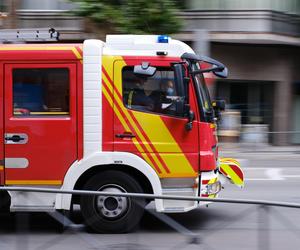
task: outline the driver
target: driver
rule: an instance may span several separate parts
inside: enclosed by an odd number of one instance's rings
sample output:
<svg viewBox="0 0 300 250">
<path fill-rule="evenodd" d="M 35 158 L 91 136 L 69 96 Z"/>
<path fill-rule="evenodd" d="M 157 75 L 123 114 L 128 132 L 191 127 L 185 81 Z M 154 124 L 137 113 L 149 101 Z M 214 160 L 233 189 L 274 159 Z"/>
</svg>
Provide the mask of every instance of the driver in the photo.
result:
<svg viewBox="0 0 300 250">
<path fill-rule="evenodd" d="M 136 85 L 134 89 L 130 90 L 128 94 L 127 107 L 132 108 L 134 105 L 137 108 L 149 111 L 157 111 L 161 106 L 160 97 L 160 93 L 157 91 L 151 89 L 151 81 L 150 81 L 145 78 L 140 77 L 136 79 L 135 85 Z"/>
</svg>

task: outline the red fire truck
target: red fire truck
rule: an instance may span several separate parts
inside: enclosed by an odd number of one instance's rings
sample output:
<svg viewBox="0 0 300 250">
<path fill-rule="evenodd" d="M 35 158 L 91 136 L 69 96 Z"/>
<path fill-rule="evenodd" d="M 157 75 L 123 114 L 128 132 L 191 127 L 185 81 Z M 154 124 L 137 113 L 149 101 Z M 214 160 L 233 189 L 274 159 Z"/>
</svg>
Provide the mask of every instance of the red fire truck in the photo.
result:
<svg viewBox="0 0 300 250">
<path fill-rule="evenodd" d="M 115 193 L 133 192 L 160 195 L 215 197 L 221 189 L 223 176 L 239 186 L 243 186 L 243 174 L 237 161 L 227 158 L 219 160 L 216 130 L 217 115 L 224 105 L 221 101 L 211 102 L 203 74 L 209 72 L 221 77 L 226 77 L 227 69 L 222 63 L 207 57 L 196 55 L 190 47 L 184 43 L 166 36 L 148 35 L 107 35 L 106 42 L 98 40 L 87 40 L 80 44 L 37 43 L 27 44 L 0 44 L 0 160 L 0 186 L 49 187 L 59 190 L 96 190 Z M 74 204 L 79 204 L 87 226 L 96 231 L 110 233 L 130 231 L 137 225 L 149 200 L 141 200 L 135 201 L 131 198 L 112 196 L 81 196 L 76 195 L 10 191 L 6 193 L 1 192 L 0 203 L 12 212 L 70 210 Z M 155 199 L 154 201 L 157 212 L 185 212 L 198 207 L 202 202 Z M 54 36 L 55 32 L 50 30 L 50 36 Z M 201 67 L 202 63 L 206 63 L 206 67 Z"/>
</svg>

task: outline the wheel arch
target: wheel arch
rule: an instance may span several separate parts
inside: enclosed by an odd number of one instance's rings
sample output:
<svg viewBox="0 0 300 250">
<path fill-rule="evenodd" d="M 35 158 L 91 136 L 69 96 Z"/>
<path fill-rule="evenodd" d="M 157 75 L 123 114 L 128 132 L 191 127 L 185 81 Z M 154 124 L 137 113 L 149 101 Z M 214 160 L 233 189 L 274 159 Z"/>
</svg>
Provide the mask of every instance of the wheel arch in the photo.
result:
<svg viewBox="0 0 300 250">
<path fill-rule="evenodd" d="M 141 172 L 132 166 L 126 165 L 111 164 L 109 165 L 100 165 L 94 166 L 89 169 L 83 173 L 77 181 L 74 187 L 75 190 L 82 190 L 85 183 L 92 177 L 99 173 L 109 170 L 114 170 L 122 172 L 128 174 L 134 178 L 140 185 L 145 193 L 149 194 L 153 194 L 153 188 L 150 182 L 146 176 Z M 75 195 L 72 198 L 72 203 L 76 204 L 79 203 L 79 197 Z"/>
<path fill-rule="evenodd" d="M 140 157 L 132 153 L 120 152 L 98 152 L 90 155 L 84 159 L 74 162 L 65 175 L 61 190 L 65 190 L 69 191 L 76 189 L 83 187 L 82 186 L 89 177 L 96 173 L 110 169 L 122 171 L 133 176 L 141 185 L 146 192 L 151 192 L 156 195 L 162 195 L 162 189 L 159 177 L 152 167 Z M 70 210 L 72 202 L 72 194 L 57 194 L 56 198 L 55 209 Z M 156 200 L 155 201 L 156 207 L 158 211 L 162 211 L 162 200 Z"/>
</svg>

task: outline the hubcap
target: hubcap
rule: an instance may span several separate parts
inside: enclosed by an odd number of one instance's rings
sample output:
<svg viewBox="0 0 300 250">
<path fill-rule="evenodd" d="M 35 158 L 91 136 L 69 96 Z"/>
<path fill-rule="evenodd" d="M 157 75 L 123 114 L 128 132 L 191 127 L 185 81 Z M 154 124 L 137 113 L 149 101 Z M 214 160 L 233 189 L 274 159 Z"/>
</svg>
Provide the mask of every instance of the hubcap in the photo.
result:
<svg viewBox="0 0 300 250">
<path fill-rule="evenodd" d="M 125 214 L 128 209 L 129 205 L 128 199 L 124 197 L 110 196 L 98 196 L 96 201 L 96 205 L 98 210 L 102 216 L 107 218 L 114 219 L 115 219 Z M 101 191 L 111 193 L 125 193 L 126 191 L 120 186 L 114 184 L 110 184 L 102 187 L 98 190 Z"/>
</svg>

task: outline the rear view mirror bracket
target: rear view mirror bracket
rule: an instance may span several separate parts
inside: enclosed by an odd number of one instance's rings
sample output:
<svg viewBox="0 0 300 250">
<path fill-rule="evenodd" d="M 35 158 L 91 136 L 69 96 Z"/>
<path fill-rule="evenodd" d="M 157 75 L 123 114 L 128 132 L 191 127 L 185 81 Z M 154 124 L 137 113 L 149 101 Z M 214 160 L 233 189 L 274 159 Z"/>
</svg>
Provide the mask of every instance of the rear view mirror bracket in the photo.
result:
<svg viewBox="0 0 300 250">
<path fill-rule="evenodd" d="M 147 76 L 153 76 L 156 72 L 156 67 L 152 67 L 149 62 L 142 62 L 142 64 L 140 65 L 135 65 L 134 68 L 134 74 L 138 75 Z"/>
</svg>

